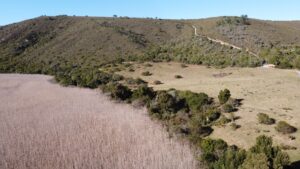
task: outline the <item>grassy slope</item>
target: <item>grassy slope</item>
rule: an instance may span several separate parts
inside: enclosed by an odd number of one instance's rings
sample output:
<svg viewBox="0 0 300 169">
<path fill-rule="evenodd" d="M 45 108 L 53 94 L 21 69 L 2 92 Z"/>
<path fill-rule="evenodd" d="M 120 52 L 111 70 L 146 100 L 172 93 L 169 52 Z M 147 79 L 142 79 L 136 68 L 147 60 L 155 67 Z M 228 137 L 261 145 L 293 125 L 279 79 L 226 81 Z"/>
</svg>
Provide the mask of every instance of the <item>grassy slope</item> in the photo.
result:
<svg viewBox="0 0 300 169">
<path fill-rule="evenodd" d="M 221 18 L 214 18 L 198 20 L 164 20 L 125 18 L 107 18 L 75 17 L 59 16 L 57 17 L 41 17 L 5 26 L 0 28 L 0 70 L 3 72 L 48 72 L 45 69 L 67 66 L 76 67 L 80 66 L 95 67 L 117 59 L 122 58 L 126 60 L 140 58 L 147 50 L 160 46 L 169 50 L 166 52 L 155 52 L 167 54 L 172 60 L 185 61 L 192 63 L 220 64 L 226 62 L 226 66 L 231 64 L 227 61 L 234 57 L 244 58 L 249 57 L 248 53 L 231 50 L 229 47 L 221 46 L 217 43 L 211 42 L 204 38 L 199 44 L 199 39 L 195 40 L 192 25 L 196 25 L 199 29 L 200 34 L 223 40 L 247 48 L 258 53 L 262 44 L 268 45 L 273 44 L 287 45 L 300 43 L 298 35 L 300 35 L 299 22 L 278 22 L 251 20 L 251 25 L 245 26 L 217 26 L 216 23 Z"/>
<path fill-rule="evenodd" d="M 244 48 L 248 48 L 252 51 L 258 53 L 261 47 L 270 47 L 270 44 L 282 46 L 296 45 L 300 45 L 300 21 L 270 21 L 251 19 L 250 21 L 250 25 L 245 25 L 233 26 L 227 25 L 217 26 L 216 22 L 222 19 L 222 17 L 218 17 L 216 18 L 212 18 L 197 20 L 191 20 L 190 22 L 199 28 L 200 32 L 205 35 L 228 42 L 233 44 Z"/>
</svg>

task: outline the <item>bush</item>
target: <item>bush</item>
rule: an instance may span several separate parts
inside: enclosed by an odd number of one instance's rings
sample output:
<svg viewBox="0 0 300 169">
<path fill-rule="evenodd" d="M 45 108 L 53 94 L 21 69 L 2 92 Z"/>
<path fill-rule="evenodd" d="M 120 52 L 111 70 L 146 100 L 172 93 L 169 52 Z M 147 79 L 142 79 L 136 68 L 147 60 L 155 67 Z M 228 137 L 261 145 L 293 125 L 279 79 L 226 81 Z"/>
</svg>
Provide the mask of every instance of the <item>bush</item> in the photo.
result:
<svg viewBox="0 0 300 169">
<path fill-rule="evenodd" d="M 261 153 L 258 154 L 250 153 L 247 156 L 247 157 L 242 165 L 239 169 L 270 169 L 270 161 L 269 163 L 268 159 L 265 154 Z"/>
<path fill-rule="evenodd" d="M 257 115 L 259 123 L 263 124 L 270 125 L 275 123 L 275 119 L 271 118 L 266 114 L 262 113 L 260 113 Z"/>
<path fill-rule="evenodd" d="M 179 79 L 184 78 L 180 75 L 175 75 L 174 77 L 177 79 Z"/>
<path fill-rule="evenodd" d="M 185 105 L 183 100 L 179 99 L 175 96 L 175 97 L 165 91 L 159 91 L 158 93 L 157 91 L 156 97 L 152 101 L 149 106 L 149 113 L 160 119 L 165 120 L 170 119 L 173 114 L 177 113 L 180 109 L 184 108 Z"/>
<path fill-rule="evenodd" d="M 142 75 L 145 76 L 151 76 L 152 74 L 148 71 L 144 72 L 142 72 Z"/>
<path fill-rule="evenodd" d="M 231 104 L 226 104 L 222 106 L 222 110 L 226 113 L 234 112 L 235 110 L 234 106 Z"/>
<path fill-rule="evenodd" d="M 226 142 L 224 140 L 220 139 L 214 140 L 209 138 L 207 139 L 202 140 L 200 146 L 202 151 L 206 153 L 213 153 L 217 150 L 221 150 L 225 151 L 226 150 L 228 146 Z"/>
<path fill-rule="evenodd" d="M 223 89 L 225 90 L 221 90 L 219 93 L 218 97 L 220 104 L 225 104 L 229 99 L 231 95 L 229 90 L 227 89 Z"/>
<path fill-rule="evenodd" d="M 120 84 L 115 83 L 111 83 L 102 87 L 103 92 L 109 92 L 111 97 L 115 99 L 119 99 L 124 101 L 125 100 L 130 99 L 132 95 L 132 91 L 127 87 Z"/>
<path fill-rule="evenodd" d="M 181 91 L 180 90 L 179 95 L 181 98 L 185 99 L 186 103 L 187 103 L 189 108 L 192 112 L 196 112 L 201 111 L 202 107 L 210 103 L 208 95 L 204 93 L 194 93 L 190 91 Z"/>
<path fill-rule="evenodd" d="M 209 108 L 205 113 L 206 120 L 209 124 L 210 123 L 219 119 L 220 115 L 220 113 L 217 109 Z"/>
<path fill-rule="evenodd" d="M 231 120 L 227 118 L 223 115 L 222 114 L 218 121 L 215 122 L 215 125 L 218 126 L 225 126 L 226 124 L 231 122 Z"/>
<path fill-rule="evenodd" d="M 275 128 L 278 132 L 285 134 L 288 134 L 293 133 L 297 131 L 297 128 L 293 127 L 295 126 L 292 126 L 286 122 L 284 121 L 280 121 Z"/>
<path fill-rule="evenodd" d="M 256 138 L 256 145 L 250 148 L 249 153 L 256 155 L 258 154 L 262 154 L 267 158 L 267 162 L 269 162 L 270 166 L 270 168 L 282 169 L 289 164 L 289 156 L 278 147 L 273 147 L 273 142 L 271 137 L 268 137 L 264 135 L 263 135 Z M 247 160 L 246 159 L 245 163 L 251 162 Z"/>
<path fill-rule="evenodd" d="M 152 67 L 153 65 L 149 63 L 147 63 L 146 62 L 145 67 Z"/>
<path fill-rule="evenodd" d="M 161 81 L 157 80 L 156 79 L 153 83 L 154 85 L 158 85 L 163 84 Z"/>
<path fill-rule="evenodd" d="M 132 98 L 132 100 L 136 100 L 138 99 L 142 101 L 143 101 L 144 105 L 145 103 L 149 103 L 155 96 L 155 93 L 152 88 L 147 87 L 146 85 L 143 85 L 137 88 L 137 89 L 133 91 Z"/>
<path fill-rule="evenodd" d="M 236 130 L 240 128 L 242 126 L 235 124 L 237 123 L 231 123 L 230 125 L 231 129 Z"/>
</svg>

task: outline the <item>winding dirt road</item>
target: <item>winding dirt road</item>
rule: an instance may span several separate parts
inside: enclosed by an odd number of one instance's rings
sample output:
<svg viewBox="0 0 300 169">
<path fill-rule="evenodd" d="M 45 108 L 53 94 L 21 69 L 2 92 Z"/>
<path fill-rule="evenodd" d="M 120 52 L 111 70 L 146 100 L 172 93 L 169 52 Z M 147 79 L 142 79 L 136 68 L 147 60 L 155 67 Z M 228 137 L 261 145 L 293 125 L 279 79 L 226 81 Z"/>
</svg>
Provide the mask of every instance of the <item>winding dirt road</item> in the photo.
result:
<svg viewBox="0 0 300 169">
<path fill-rule="evenodd" d="M 215 39 L 207 36 L 203 36 L 205 37 L 209 40 L 214 42 L 217 43 L 218 43 L 225 46 L 231 47 L 235 49 L 242 50 L 243 48 L 237 46 L 221 40 L 219 39 Z M 194 28 L 194 35 L 198 37 L 202 35 L 199 35 L 197 31 L 197 27 L 193 25 L 192 27 Z M 249 51 L 249 49 L 246 49 L 247 52 L 252 55 L 256 57 L 260 57 L 258 55 L 253 52 Z"/>
</svg>

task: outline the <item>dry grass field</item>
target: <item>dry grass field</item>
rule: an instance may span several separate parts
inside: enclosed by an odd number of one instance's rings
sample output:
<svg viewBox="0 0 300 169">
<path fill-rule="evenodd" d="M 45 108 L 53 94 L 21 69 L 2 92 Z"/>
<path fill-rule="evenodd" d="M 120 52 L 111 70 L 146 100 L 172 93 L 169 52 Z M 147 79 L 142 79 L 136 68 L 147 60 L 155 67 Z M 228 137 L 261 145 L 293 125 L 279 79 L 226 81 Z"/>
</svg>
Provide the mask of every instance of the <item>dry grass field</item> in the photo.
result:
<svg viewBox="0 0 300 169">
<path fill-rule="evenodd" d="M 227 87 L 231 92 L 233 97 L 243 99 L 243 104 L 238 112 L 234 115 L 240 118 L 235 122 L 242 127 L 235 131 L 228 126 L 219 128 L 215 127 L 211 137 L 216 138 L 221 138 L 231 144 L 235 144 L 241 147 L 248 148 L 255 143 L 255 138 L 260 135 L 265 134 L 273 137 L 275 142 L 279 145 L 289 145 L 297 148 L 297 150 L 289 150 L 288 152 L 291 156 L 293 161 L 300 160 L 300 130 L 291 136 L 296 136 L 296 140 L 291 140 L 288 135 L 281 135 L 274 130 L 275 125 L 270 126 L 259 124 L 257 118 L 257 113 L 265 113 L 279 121 L 284 120 L 300 129 L 300 77 L 296 70 L 287 70 L 260 68 L 228 68 L 222 69 L 208 68 L 204 66 L 190 65 L 186 68 L 182 68 L 180 63 L 151 63 L 153 67 L 146 67 L 145 64 L 134 64 L 135 72 L 122 71 L 118 73 L 130 77 L 139 77 L 149 82 L 150 86 L 157 90 L 164 89 L 175 88 L 181 90 L 189 90 L 199 92 L 204 92 L 217 99 L 218 92 Z M 143 71 L 148 71 L 153 74 L 150 76 L 140 76 Z M 152 84 L 156 79 L 163 83 L 159 85 Z M 183 78 L 175 78 L 175 75 L 179 75 Z"/>
<path fill-rule="evenodd" d="M 113 103 L 98 91 L 88 89 L 74 88 L 66 88 L 50 82 L 53 77 L 38 75 L 26 75 L 0 74 L 0 168 L 3 169 L 143 169 L 181 169 L 196 168 L 196 161 L 187 144 L 182 143 L 173 139 L 169 139 L 168 135 L 160 125 L 152 121 L 146 114 L 145 110 L 135 109 L 129 105 Z"/>
</svg>

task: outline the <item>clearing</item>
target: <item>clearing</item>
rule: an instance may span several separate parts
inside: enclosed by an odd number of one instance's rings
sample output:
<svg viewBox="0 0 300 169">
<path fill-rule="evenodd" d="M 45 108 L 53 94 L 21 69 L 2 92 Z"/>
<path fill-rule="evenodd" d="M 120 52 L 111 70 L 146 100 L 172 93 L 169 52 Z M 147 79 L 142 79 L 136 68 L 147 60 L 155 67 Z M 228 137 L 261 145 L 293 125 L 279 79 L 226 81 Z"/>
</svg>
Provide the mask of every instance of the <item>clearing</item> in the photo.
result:
<svg viewBox="0 0 300 169">
<path fill-rule="evenodd" d="M 289 145 L 297 148 L 297 150 L 290 150 L 286 151 L 291 155 L 293 161 L 300 160 L 300 109 L 300 79 L 296 70 L 286 70 L 261 68 L 239 68 L 235 67 L 229 68 L 219 69 L 196 65 L 188 65 L 184 69 L 180 63 L 169 62 L 171 63 L 150 63 L 153 67 L 145 66 L 145 64 L 133 63 L 134 72 L 124 71 L 118 73 L 127 77 L 139 77 L 148 82 L 154 89 L 158 90 L 174 88 L 180 90 L 189 90 L 197 92 L 204 92 L 213 97 L 217 98 L 219 91 L 227 88 L 231 91 L 232 97 L 242 99 L 243 106 L 234 114 L 240 118 L 235 122 L 242 127 L 234 132 L 229 125 L 225 127 L 215 127 L 211 137 L 216 138 L 221 138 L 230 144 L 235 144 L 244 148 L 248 148 L 254 144 L 257 136 L 264 134 L 274 138 L 274 142 L 280 145 Z M 297 139 L 291 140 L 288 135 L 281 135 L 274 130 L 275 125 L 270 126 L 259 124 L 257 118 L 257 113 L 265 113 L 278 121 L 282 120 L 286 121 L 299 129 L 296 133 L 292 134 Z M 148 71 L 153 74 L 150 76 L 140 76 L 144 71 Z M 156 79 L 163 83 L 159 85 L 152 84 Z M 175 78 L 175 74 L 184 77 L 180 79 Z"/>
</svg>

